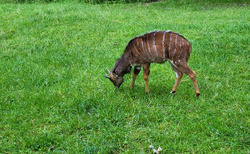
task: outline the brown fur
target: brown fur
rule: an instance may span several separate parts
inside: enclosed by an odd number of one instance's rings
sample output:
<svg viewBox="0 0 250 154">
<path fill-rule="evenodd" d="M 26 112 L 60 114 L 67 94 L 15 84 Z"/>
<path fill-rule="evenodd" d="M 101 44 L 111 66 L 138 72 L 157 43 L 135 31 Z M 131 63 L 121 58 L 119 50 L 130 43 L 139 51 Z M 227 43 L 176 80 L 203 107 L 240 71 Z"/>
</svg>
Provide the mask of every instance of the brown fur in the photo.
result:
<svg viewBox="0 0 250 154">
<path fill-rule="evenodd" d="M 133 78 L 130 88 L 134 88 L 134 85 L 136 77 L 140 71 L 139 69 L 142 65 L 143 69 L 143 73 L 145 82 L 145 92 L 148 93 L 149 91 L 148 82 L 148 78 L 150 71 L 150 63 L 164 63 L 165 61 L 169 61 L 173 69 L 176 73 L 177 77 L 175 84 L 171 92 L 172 94 L 176 91 L 180 81 L 184 73 L 188 75 L 191 79 L 193 83 L 196 95 L 197 96 L 200 94 L 199 91 L 195 72 L 189 67 L 187 63 L 189 59 L 191 51 L 191 45 L 189 41 L 179 34 L 169 31 L 154 31 L 134 38 L 130 41 L 126 47 L 124 52 L 120 59 L 118 59 L 115 65 L 110 74 L 109 79 L 113 82 L 115 86 L 119 87 L 123 82 L 123 76 L 131 71 L 131 66 L 136 66 L 136 71 L 134 70 L 132 78 Z"/>
</svg>

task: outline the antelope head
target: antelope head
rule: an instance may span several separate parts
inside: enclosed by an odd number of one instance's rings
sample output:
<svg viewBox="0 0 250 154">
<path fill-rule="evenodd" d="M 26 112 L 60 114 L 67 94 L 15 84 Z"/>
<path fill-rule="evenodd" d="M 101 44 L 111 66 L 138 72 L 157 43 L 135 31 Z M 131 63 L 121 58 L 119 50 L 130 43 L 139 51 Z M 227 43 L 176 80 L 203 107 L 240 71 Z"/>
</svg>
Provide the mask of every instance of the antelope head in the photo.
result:
<svg viewBox="0 0 250 154">
<path fill-rule="evenodd" d="M 107 78 L 114 84 L 116 88 L 119 88 L 124 81 L 123 76 L 119 76 L 116 74 L 114 73 L 116 72 L 111 72 L 110 70 L 106 68 L 107 72 L 108 70 L 109 76 L 104 76 Z"/>
<path fill-rule="evenodd" d="M 114 67 L 111 72 L 110 70 L 106 68 L 107 72 L 108 70 L 109 76 L 104 76 L 107 78 L 114 84 L 116 88 L 119 88 L 124 81 L 123 76 L 124 78 L 124 75 L 130 72 L 132 66 L 128 63 L 127 62 L 122 60 L 123 59 L 117 59 L 117 60 Z"/>
</svg>

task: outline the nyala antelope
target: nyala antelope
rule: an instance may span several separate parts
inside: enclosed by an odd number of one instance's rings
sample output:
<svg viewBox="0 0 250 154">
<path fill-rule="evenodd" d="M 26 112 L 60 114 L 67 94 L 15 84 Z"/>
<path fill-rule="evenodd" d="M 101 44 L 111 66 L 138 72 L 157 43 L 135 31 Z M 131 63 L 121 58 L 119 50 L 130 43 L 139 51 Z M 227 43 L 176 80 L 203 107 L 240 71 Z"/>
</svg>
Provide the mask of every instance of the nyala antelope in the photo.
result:
<svg viewBox="0 0 250 154">
<path fill-rule="evenodd" d="M 191 45 L 189 41 L 185 38 L 179 34 L 169 31 L 154 31 L 134 38 L 128 43 L 122 56 L 116 62 L 114 68 L 110 71 L 106 68 L 109 74 L 108 78 L 118 89 L 124 81 L 123 76 L 130 72 L 133 65 L 134 69 L 132 77 L 132 82 L 129 88 L 134 88 L 136 78 L 140 71 L 142 66 L 143 70 L 143 74 L 145 82 L 145 92 L 149 94 L 148 79 L 150 71 L 150 63 L 163 63 L 166 61 L 168 61 L 175 72 L 177 77 L 171 93 L 175 93 L 179 84 L 184 73 L 189 76 L 193 83 L 196 96 L 200 95 L 195 72 L 189 67 L 187 63 L 189 59 L 191 51 Z"/>
</svg>

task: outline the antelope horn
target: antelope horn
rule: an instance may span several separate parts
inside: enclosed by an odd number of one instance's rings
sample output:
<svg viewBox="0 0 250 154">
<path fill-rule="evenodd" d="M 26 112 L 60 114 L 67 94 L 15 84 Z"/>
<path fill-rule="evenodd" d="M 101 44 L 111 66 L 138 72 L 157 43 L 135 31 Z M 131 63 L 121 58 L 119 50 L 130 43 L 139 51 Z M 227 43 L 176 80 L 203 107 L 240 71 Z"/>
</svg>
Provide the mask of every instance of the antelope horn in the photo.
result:
<svg viewBox="0 0 250 154">
<path fill-rule="evenodd" d="M 109 74 L 111 74 L 110 70 L 106 68 L 106 70 L 107 70 Z"/>
</svg>

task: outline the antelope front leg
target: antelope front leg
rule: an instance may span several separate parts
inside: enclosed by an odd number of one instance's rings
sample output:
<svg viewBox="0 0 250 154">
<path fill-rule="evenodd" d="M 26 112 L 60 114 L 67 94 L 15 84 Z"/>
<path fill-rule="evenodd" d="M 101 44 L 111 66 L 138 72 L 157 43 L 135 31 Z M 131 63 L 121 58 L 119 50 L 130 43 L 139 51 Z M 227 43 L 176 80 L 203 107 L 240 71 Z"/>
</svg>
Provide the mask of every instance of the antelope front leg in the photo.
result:
<svg viewBox="0 0 250 154">
<path fill-rule="evenodd" d="M 141 67 L 135 66 L 134 69 L 132 77 L 132 82 L 130 86 L 131 89 L 135 88 L 134 87 L 136 78 L 139 73 L 141 69 Z"/>
<path fill-rule="evenodd" d="M 143 72 L 145 83 L 145 93 L 149 93 L 148 80 L 149 75 L 150 71 L 150 64 L 144 64 L 143 67 Z"/>
</svg>

